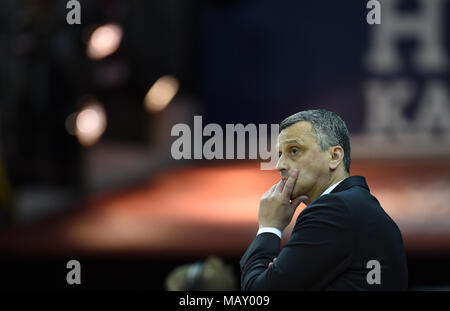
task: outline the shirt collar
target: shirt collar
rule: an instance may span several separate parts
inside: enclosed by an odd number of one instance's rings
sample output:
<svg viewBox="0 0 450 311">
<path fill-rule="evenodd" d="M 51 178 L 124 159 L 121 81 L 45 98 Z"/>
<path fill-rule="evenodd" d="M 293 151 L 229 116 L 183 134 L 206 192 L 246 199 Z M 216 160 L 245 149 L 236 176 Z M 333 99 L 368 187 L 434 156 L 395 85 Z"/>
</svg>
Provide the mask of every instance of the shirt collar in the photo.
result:
<svg viewBox="0 0 450 311">
<path fill-rule="evenodd" d="M 320 196 L 322 196 L 328 194 L 336 188 L 343 180 L 340 181 L 332 185 L 325 190 Z"/>
</svg>

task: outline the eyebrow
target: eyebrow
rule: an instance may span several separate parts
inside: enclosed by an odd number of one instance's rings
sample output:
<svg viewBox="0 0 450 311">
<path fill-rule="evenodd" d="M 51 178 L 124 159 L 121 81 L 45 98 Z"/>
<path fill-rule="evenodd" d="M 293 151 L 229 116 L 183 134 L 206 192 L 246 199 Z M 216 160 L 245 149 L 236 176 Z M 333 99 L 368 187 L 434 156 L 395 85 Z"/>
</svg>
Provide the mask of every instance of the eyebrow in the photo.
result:
<svg viewBox="0 0 450 311">
<path fill-rule="evenodd" d="M 281 142 L 283 144 L 288 144 L 293 142 L 299 144 L 299 145 L 303 145 L 304 144 L 300 141 L 296 139 L 291 139 Z"/>
</svg>

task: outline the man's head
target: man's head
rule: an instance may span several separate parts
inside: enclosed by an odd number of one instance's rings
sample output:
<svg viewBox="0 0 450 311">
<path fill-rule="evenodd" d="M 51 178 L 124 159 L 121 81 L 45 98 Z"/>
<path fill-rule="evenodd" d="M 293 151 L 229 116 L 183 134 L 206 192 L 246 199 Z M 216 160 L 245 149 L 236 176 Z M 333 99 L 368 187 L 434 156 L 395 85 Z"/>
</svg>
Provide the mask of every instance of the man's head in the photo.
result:
<svg viewBox="0 0 450 311">
<path fill-rule="evenodd" d="M 308 195 L 311 200 L 316 199 L 328 186 L 349 175 L 350 166 L 351 162 L 349 132 L 344 122 L 339 116 L 332 112 L 321 109 L 315 110 L 302 111 L 288 117 L 280 123 L 280 133 L 278 137 L 278 145 L 280 158 L 278 162 L 277 167 L 283 177 L 287 177 L 294 168 L 298 169 L 298 177 L 292 194 L 292 198 L 302 195 Z"/>
</svg>

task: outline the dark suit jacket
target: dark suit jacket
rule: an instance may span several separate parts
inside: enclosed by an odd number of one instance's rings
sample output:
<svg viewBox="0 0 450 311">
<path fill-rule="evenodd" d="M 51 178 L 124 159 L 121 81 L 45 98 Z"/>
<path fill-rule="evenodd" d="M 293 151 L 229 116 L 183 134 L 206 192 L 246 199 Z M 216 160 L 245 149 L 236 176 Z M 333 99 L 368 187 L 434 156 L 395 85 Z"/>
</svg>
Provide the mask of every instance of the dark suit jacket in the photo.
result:
<svg viewBox="0 0 450 311">
<path fill-rule="evenodd" d="M 280 252 L 280 238 L 272 233 L 263 233 L 255 237 L 240 262 L 242 272 L 241 285 L 243 290 L 406 290 L 408 281 L 407 264 L 401 233 L 395 223 L 382 208 L 376 198 L 371 195 L 364 176 L 353 176 L 345 179 L 329 194 L 321 196 L 305 208 L 297 219 L 289 241 Z M 370 260 L 377 260 L 380 264 L 380 284 L 369 284 L 367 279 L 369 272 L 374 271 L 375 266 L 366 267 Z M 276 262 L 268 269 L 268 264 L 277 256 Z M 371 281 L 375 272 L 369 275 Z"/>
</svg>

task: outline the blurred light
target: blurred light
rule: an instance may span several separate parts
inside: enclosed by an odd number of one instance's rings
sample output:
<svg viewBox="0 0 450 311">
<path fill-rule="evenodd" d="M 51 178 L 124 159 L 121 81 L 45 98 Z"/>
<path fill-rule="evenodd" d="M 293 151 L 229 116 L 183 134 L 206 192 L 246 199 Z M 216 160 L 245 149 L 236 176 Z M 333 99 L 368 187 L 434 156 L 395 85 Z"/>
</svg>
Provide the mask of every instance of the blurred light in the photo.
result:
<svg viewBox="0 0 450 311">
<path fill-rule="evenodd" d="M 65 123 L 65 127 L 67 131 L 70 135 L 75 136 L 76 134 L 76 119 L 78 112 L 73 112 L 75 113 L 72 113 L 66 118 Z"/>
<path fill-rule="evenodd" d="M 164 109 L 170 102 L 176 94 L 179 88 L 179 83 L 177 79 L 171 76 L 163 76 L 157 80 L 149 90 L 146 95 L 144 101 L 146 108 L 150 111 L 154 112 L 158 112 Z"/>
<path fill-rule="evenodd" d="M 85 106 L 76 116 L 75 127 L 77 137 L 81 145 L 87 147 L 95 144 L 105 131 L 106 127 L 106 115 L 103 106 L 98 102 L 94 101 Z"/>
<path fill-rule="evenodd" d="M 87 48 L 87 55 L 92 59 L 101 59 L 106 57 L 114 53 L 118 48 L 120 44 L 123 32 L 121 26 L 114 24 L 105 24 L 105 25 L 98 27 L 92 34 L 88 43 Z"/>
</svg>

